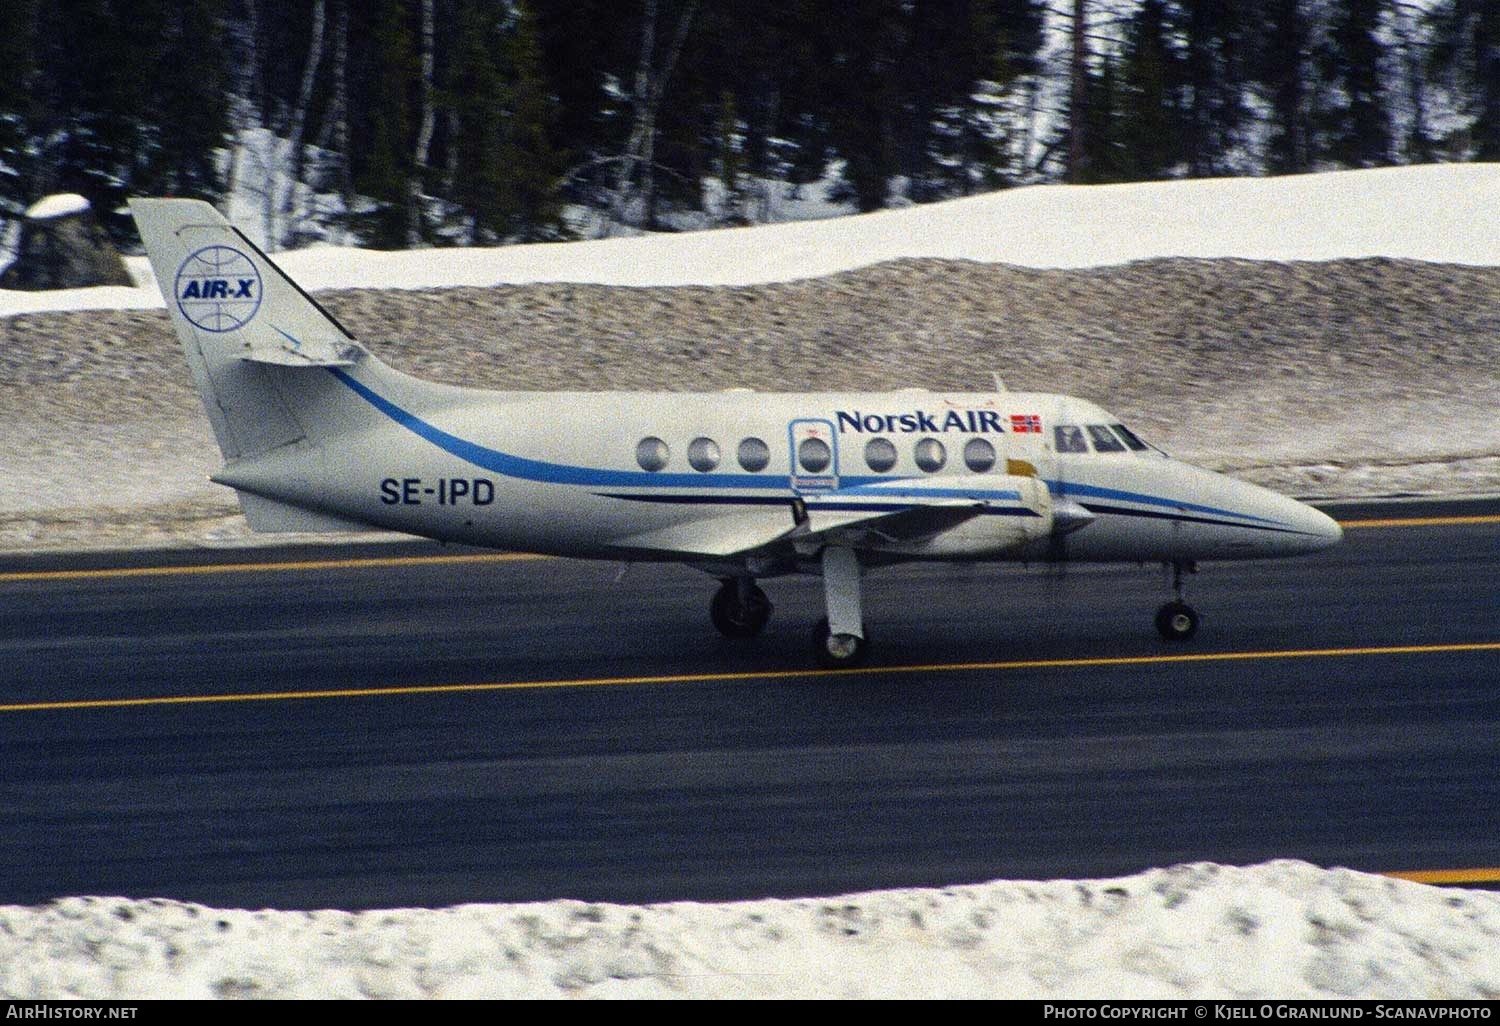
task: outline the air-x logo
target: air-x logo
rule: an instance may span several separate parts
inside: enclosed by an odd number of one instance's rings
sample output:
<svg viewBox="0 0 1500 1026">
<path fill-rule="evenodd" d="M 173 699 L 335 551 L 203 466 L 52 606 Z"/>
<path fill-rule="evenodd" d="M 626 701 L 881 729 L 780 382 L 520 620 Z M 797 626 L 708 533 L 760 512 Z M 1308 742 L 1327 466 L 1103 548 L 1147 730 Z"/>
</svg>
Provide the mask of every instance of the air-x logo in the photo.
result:
<svg viewBox="0 0 1500 1026">
<path fill-rule="evenodd" d="M 243 253 L 229 246 L 215 245 L 200 249 L 187 257 L 179 268 L 175 286 L 176 301 L 183 315 L 197 327 L 212 332 L 228 332 L 242 327 L 254 317 L 260 305 L 262 280 L 253 262 Z"/>
</svg>

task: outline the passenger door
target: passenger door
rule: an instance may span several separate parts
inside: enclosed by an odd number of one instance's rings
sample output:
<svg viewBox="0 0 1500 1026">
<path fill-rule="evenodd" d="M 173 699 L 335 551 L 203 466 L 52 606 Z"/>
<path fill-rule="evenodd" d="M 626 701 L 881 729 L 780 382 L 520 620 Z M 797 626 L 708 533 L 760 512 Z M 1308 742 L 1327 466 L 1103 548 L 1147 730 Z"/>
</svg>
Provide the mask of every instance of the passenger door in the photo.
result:
<svg viewBox="0 0 1500 1026">
<path fill-rule="evenodd" d="M 833 422 L 823 419 L 808 418 L 793 420 L 789 425 L 791 488 L 798 495 L 816 494 L 836 490 L 839 481 L 837 437 Z"/>
</svg>

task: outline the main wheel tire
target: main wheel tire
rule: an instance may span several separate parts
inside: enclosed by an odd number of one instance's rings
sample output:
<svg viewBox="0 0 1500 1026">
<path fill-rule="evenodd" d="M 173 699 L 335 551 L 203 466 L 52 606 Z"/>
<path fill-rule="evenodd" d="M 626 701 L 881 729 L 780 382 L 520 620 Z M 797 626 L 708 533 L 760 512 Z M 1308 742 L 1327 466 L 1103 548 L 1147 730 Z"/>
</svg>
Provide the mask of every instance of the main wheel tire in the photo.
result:
<svg viewBox="0 0 1500 1026">
<path fill-rule="evenodd" d="M 762 632 L 772 612 L 772 606 L 764 592 L 756 585 L 750 585 L 747 596 L 748 602 L 741 603 L 738 582 L 732 579 L 724 582 L 714 596 L 710 605 L 710 617 L 716 629 L 725 637 L 740 640 L 756 637 Z"/>
<path fill-rule="evenodd" d="M 868 639 L 846 634 L 833 635 L 830 631 L 828 620 L 824 617 L 814 626 L 813 637 L 814 651 L 820 665 L 829 669 L 857 667 L 863 664 L 868 654 Z"/>
<path fill-rule="evenodd" d="M 1155 621 L 1157 629 L 1162 638 L 1171 642 L 1186 642 L 1196 634 L 1199 626 L 1199 616 L 1193 608 L 1181 601 L 1172 601 L 1162 606 L 1158 612 Z"/>
</svg>

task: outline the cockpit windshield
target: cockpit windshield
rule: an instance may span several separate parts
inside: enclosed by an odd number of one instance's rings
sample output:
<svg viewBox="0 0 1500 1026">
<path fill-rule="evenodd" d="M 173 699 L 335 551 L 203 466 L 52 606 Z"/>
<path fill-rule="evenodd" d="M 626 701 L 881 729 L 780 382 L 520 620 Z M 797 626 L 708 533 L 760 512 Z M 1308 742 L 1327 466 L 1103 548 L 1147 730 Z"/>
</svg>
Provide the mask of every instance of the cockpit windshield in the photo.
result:
<svg viewBox="0 0 1500 1026">
<path fill-rule="evenodd" d="M 1076 425 L 1055 425 L 1054 430 L 1054 448 L 1057 453 L 1087 453 L 1089 449 L 1082 430 Z"/>
<path fill-rule="evenodd" d="M 1091 437 L 1096 451 L 1102 453 L 1122 452 L 1126 451 L 1126 447 L 1114 434 L 1107 425 L 1089 425 L 1087 429 Z"/>
<path fill-rule="evenodd" d="M 1123 424 L 1109 424 L 1074 425 L 1064 424 L 1054 426 L 1054 450 L 1058 453 L 1087 453 L 1091 451 L 1103 454 L 1133 452 L 1145 452 L 1155 449 Z"/>
<path fill-rule="evenodd" d="M 1132 451 L 1147 451 L 1149 446 L 1127 427 L 1119 423 L 1111 425 L 1113 430 Z"/>
</svg>

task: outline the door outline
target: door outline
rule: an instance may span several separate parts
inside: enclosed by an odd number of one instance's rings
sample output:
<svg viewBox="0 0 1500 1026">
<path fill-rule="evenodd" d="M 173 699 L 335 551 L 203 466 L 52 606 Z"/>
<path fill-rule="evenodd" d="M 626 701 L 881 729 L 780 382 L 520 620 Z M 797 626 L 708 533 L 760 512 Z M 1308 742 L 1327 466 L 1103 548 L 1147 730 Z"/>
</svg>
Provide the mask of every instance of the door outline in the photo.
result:
<svg viewBox="0 0 1500 1026">
<path fill-rule="evenodd" d="M 821 418 L 797 418 L 788 423 L 789 461 L 789 482 L 794 493 L 800 495 L 819 494 L 837 490 L 839 486 L 839 450 L 837 433 L 832 421 Z M 831 456 L 830 467 L 821 473 L 813 474 L 804 471 L 798 459 L 798 447 L 806 438 L 819 438 L 829 445 Z"/>
</svg>

